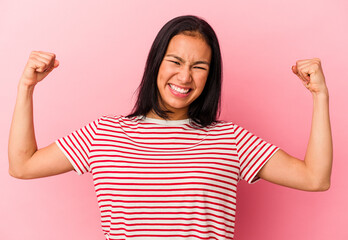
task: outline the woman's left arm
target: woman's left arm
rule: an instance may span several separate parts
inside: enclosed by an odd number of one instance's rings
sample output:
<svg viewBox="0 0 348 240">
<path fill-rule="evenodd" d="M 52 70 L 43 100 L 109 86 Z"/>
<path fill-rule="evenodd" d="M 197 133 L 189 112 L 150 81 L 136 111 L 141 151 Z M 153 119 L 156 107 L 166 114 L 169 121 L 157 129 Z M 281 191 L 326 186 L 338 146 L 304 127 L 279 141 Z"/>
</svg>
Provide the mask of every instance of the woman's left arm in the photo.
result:
<svg viewBox="0 0 348 240">
<path fill-rule="evenodd" d="M 332 165 L 333 152 L 331 131 L 329 113 L 329 95 L 321 65 L 320 59 L 313 59 L 297 61 L 295 66 L 292 66 L 292 70 L 302 81 L 305 87 L 312 93 L 313 99 L 313 109 L 312 122 L 310 136 L 304 161 L 298 159 L 289 155 L 282 150 L 277 151 L 267 163 L 263 167 L 257 175 L 266 180 L 274 183 L 292 188 L 308 191 L 324 191 L 330 188 L 330 180 Z"/>
</svg>

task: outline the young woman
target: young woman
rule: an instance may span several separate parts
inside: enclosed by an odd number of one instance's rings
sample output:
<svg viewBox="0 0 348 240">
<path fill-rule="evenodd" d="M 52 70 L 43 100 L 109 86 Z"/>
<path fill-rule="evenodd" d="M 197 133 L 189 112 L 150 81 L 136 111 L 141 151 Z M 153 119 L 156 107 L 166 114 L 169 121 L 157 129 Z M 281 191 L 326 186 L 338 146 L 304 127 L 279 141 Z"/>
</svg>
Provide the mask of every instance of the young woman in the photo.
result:
<svg viewBox="0 0 348 240">
<path fill-rule="evenodd" d="M 14 112 L 9 141 L 9 171 L 12 176 L 23 179 L 40 178 L 74 170 L 80 174 L 92 172 L 101 215 L 101 222 L 106 239 L 233 239 L 236 205 L 237 183 L 241 178 L 251 183 L 261 178 L 280 185 L 307 191 L 323 191 L 329 189 L 332 159 L 332 145 L 329 115 L 329 96 L 319 59 L 299 60 L 291 69 L 313 95 L 313 115 L 311 133 L 304 161 L 294 158 L 272 144 L 268 143 L 232 122 L 218 121 L 221 86 L 221 55 L 217 38 L 212 28 L 203 20 L 194 16 L 182 16 L 171 20 L 160 30 L 150 50 L 143 78 L 140 85 L 136 105 L 129 116 L 104 116 L 44 148 L 37 150 L 33 122 L 32 98 L 35 85 L 46 77 L 59 63 L 54 54 L 45 52 L 32 52 L 19 83 L 17 100 Z"/>
</svg>

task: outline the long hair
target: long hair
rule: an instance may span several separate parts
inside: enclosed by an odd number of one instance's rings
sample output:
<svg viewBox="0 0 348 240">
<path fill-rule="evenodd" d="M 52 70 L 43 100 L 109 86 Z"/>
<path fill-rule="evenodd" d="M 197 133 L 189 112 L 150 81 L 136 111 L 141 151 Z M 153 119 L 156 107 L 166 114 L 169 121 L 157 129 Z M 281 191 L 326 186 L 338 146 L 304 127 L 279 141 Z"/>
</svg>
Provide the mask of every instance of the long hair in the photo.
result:
<svg viewBox="0 0 348 240">
<path fill-rule="evenodd" d="M 176 17 L 164 25 L 157 35 L 152 45 L 148 55 L 142 80 L 138 88 L 138 97 L 132 112 L 126 117 L 145 116 L 148 112 L 152 110 L 159 116 L 164 119 L 168 119 L 168 111 L 161 109 L 159 101 L 159 93 L 157 85 L 157 77 L 161 63 L 164 57 L 171 39 L 176 35 L 181 34 L 199 33 L 210 47 L 212 53 L 208 77 L 204 88 L 200 96 L 190 104 L 188 112 L 188 117 L 197 124 L 202 127 L 207 126 L 216 121 L 220 113 L 221 90 L 222 76 L 222 64 L 220 48 L 216 34 L 210 25 L 204 20 L 198 17 L 190 15 Z"/>
</svg>

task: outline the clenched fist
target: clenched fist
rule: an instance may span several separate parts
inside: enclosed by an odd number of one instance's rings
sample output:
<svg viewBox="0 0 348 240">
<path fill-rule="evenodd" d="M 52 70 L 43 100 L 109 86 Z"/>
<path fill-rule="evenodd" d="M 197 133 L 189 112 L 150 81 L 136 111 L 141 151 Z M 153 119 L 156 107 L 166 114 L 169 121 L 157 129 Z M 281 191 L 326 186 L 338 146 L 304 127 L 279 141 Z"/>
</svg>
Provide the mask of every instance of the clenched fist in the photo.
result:
<svg viewBox="0 0 348 240">
<path fill-rule="evenodd" d="M 292 66 L 292 69 L 293 73 L 297 75 L 302 81 L 304 85 L 310 92 L 314 94 L 323 93 L 327 94 L 328 92 L 327 87 L 325 82 L 325 78 L 323 72 L 320 59 L 316 58 L 313 59 L 302 60 L 296 61 L 296 65 Z"/>
<path fill-rule="evenodd" d="M 21 78 L 20 83 L 30 87 L 35 85 L 42 80 L 55 68 L 59 66 L 59 61 L 55 59 L 56 57 L 54 53 L 45 52 L 39 51 L 32 51 L 30 55 L 27 63 L 24 70 Z"/>
</svg>

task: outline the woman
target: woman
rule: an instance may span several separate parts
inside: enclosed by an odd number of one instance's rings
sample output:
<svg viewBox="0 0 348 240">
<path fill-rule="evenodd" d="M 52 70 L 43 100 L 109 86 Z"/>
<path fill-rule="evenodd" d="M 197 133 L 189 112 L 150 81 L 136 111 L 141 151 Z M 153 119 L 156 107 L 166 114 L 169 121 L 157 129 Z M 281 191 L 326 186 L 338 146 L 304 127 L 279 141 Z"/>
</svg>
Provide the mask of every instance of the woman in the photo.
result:
<svg viewBox="0 0 348 240">
<path fill-rule="evenodd" d="M 304 161 L 294 158 L 275 146 L 262 140 L 236 124 L 217 120 L 219 109 L 221 86 L 221 56 L 218 41 L 212 28 L 203 20 L 194 16 L 182 16 L 171 20 L 160 30 L 150 50 L 137 101 L 132 113 L 127 116 L 104 116 L 44 148 L 37 150 L 33 126 L 32 97 L 35 85 L 60 64 L 52 53 L 32 52 L 19 83 L 18 93 L 9 140 L 9 150 L 10 174 L 15 177 L 25 179 L 49 176 L 74 170 L 79 173 L 92 172 L 101 215 L 102 226 L 106 239 L 233 239 L 236 204 L 237 183 L 241 178 L 251 183 L 261 178 L 280 185 L 307 191 L 323 191 L 329 189 L 332 159 L 332 145 L 329 115 L 328 92 L 319 59 L 299 60 L 291 69 L 302 81 L 305 87 L 312 93 L 314 103 L 311 133 Z"/>
</svg>

